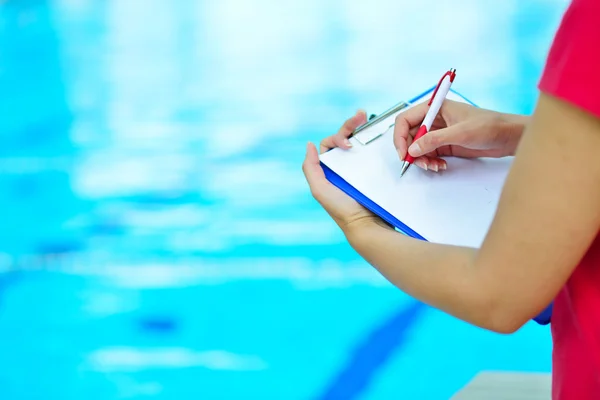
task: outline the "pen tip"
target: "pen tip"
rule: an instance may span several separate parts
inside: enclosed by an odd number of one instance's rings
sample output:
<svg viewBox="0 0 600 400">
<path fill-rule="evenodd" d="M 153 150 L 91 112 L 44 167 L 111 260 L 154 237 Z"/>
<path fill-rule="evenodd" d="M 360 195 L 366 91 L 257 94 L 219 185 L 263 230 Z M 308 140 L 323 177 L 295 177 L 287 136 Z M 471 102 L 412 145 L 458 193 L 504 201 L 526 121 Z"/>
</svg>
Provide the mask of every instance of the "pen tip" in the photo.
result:
<svg viewBox="0 0 600 400">
<path fill-rule="evenodd" d="M 404 161 L 404 162 L 401 169 L 400 177 L 402 177 L 404 175 L 408 168 L 410 164 L 408 162 Z"/>
</svg>

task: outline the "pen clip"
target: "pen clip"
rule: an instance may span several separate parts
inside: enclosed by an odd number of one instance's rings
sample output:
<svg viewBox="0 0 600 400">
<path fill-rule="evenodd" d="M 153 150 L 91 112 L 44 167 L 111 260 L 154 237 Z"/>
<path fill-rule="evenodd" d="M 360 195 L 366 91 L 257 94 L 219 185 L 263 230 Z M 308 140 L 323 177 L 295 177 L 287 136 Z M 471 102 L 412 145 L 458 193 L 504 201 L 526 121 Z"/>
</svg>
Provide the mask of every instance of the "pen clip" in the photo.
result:
<svg viewBox="0 0 600 400">
<path fill-rule="evenodd" d="M 456 74 L 456 69 L 452 68 L 444 74 L 439 81 L 432 95 L 428 104 L 429 107 L 432 103 L 445 77 L 448 76 L 450 77 L 450 83 L 451 81 L 452 83 L 455 78 Z"/>
</svg>

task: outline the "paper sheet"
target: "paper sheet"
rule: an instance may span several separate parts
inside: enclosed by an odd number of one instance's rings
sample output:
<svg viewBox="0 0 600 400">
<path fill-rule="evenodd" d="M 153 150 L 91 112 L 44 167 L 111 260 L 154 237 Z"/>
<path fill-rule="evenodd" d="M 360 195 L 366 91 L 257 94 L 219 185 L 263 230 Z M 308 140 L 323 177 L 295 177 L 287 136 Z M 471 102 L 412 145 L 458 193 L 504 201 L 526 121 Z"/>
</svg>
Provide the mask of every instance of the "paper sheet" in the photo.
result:
<svg viewBox="0 0 600 400">
<path fill-rule="evenodd" d="M 348 150 L 334 149 L 320 156 L 321 161 L 355 188 L 406 225 L 429 241 L 439 243 L 475 247 L 479 247 L 483 241 L 493 219 L 503 184 L 512 161 L 512 157 L 497 159 L 486 158 L 469 160 L 452 157 L 447 157 L 448 169 L 440 172 L 426 171 L 412 165 L 404 176 L 400 178 L 401 164 L 393 143 L 393 128 L 386 133 L 366 146 L 361 144 L 354 138 L 350 139 L 354 147 Z M 452 93 L 447 98 L 462 101 L 460 97 Z M 375 126 L 386 125 L 393 123 L 393 116 L 390 121 L 385 121 Z"/>
</svg>

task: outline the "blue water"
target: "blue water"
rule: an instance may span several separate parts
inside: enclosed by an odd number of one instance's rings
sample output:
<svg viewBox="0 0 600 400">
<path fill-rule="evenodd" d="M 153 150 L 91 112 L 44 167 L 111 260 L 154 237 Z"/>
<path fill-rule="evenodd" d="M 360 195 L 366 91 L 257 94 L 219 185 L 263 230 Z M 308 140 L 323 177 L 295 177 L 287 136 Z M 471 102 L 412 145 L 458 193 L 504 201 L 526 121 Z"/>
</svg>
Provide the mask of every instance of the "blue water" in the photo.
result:
<svg viewBox="0 0 600 400">
<path fill-rule="evenodd" d="M 0 399 L 94 400 L 99 399 L 446 399 L 481 370 L 549 371 L 551 346 L 548 328 L 531 323 L 514 335 L 504 336 L 477 329 L 416 302 L 387 283 L 347 245 L 342 234 L 310 196 L 300 169 L 306 140 L 318 141 L 332 132 L 359 107 L 376 113 L 431 86 L 447 67 L 459 70 L 455 88 L 482 106 L 510 112 L 530 113 L 535 104 L 537 78 L 566 1 L 421 1 L 206 0 L 6 0 L 0 3 L 0 380 Z"/>
</svg>

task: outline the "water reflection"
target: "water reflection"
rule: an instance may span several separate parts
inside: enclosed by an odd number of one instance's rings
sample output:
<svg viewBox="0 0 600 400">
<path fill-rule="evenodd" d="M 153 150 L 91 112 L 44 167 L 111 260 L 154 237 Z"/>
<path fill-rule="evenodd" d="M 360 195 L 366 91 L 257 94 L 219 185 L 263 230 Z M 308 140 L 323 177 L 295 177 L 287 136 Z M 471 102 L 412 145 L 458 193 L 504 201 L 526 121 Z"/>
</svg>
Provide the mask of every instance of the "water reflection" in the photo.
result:
<svg viewBox="0 0 600 400">
<path fill-rule="evenodd" d="M 0 58 L 0 84 L 3 94 L 0 99 L 0 141 L 0 188 L 5 202 L 0 209 L 0 219 L 2 226 L 0 233 L 0 253 L 17 254 L 60 247 L 63 251 L 77 246 L 78 239 L 75 233 L 62 230 L 62 223 L 71 217 L 81 207 L 81 203 L 73 196 L 69 183 L 69 172 L 71 168 L 74 150 L 68 137 L 73 115 L 68 107 L 60 63 L 59 39 L 51 23 L 51 10 L 46 1 L 29 1 L 20 3 L 8 2 L 1 6 L 0 21 L 0 45 L 3 54 Z"/>
</svg>

